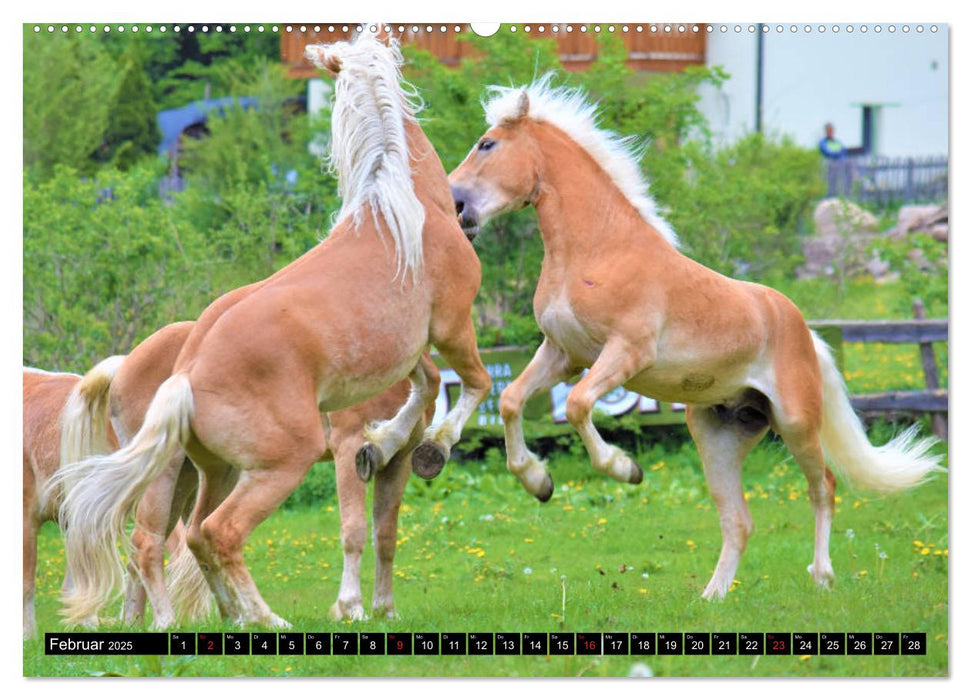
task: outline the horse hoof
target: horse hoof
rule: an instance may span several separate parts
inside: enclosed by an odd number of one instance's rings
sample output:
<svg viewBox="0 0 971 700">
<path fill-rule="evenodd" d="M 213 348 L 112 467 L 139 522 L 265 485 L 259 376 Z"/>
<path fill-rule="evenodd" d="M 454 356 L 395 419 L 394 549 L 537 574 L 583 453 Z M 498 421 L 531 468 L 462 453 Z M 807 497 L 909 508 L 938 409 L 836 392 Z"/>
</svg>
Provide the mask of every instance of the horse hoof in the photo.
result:
<svg viewBox="0 0 971 700">
<path fill-rule="evenodd" d="M 430 480 L 436 477 L 442 470 L 447 459 L 447 455 L 443 447 L 434 442 L 426 441 L 417 446 L 411 455 L 413 472 L 423 479 Z"/>
<path fill-rule="evenodd" d="M 378 447 L 371 443 L 365 443 L 357 452 L 355 458 L 355 465 L 357 474 L 362 481 L 368 482 L 383 465 L 383 458 Z"/>
<path fill-rule="evenodd" d="M 644 473 L 642 468 L 638 464 L 632 460 L 631 462 L 632 468 L 632 473 L 628 481 L 629 484 L 636 485 L 642 483 L 644 477 Z"/>
<path fill-rule="evenodd" d="M 554 490 L 554 483 L 551 476 L 547 473 L 545 487 L 543 490 L 536 494 L 536 498 L 543 503 L 548 502 L 552 497 Z"/>
</svg>

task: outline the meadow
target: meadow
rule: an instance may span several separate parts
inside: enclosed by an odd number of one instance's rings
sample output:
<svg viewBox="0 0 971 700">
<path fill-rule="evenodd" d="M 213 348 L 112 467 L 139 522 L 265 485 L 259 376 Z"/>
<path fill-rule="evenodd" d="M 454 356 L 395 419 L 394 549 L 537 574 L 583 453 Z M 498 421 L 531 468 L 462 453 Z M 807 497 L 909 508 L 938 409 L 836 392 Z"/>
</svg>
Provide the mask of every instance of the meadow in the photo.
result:
<svg viewBox="0 0 971 700">
<path fill-rule="evenodd" d="M 876 497 L 839 486 L 831 551 L 837 578 L 833 591 L 819 590 L 805 570 L 812 558 L 813 520 L 802 473 L 781 445 L 769 439 L 752 454 L 746 468 L 745 489 L 756 527 L 731 592 L 724 601 L 706 602 L 699 595 L 716 561 L 720 542 L 718 520 L 691 442 L 667 438 L 637 457 L 646 470 L 645 481 L 637 487 L 607 481 L 572 454 L 552 458 L 551 467 L 558 489 L 549 504 L 537 503 L 504 470 L 497 450 L 479 462 L 454 463 L 434 482 L 410 481 L 401 513 L 395 585 L 399 619 L 333 623 L 325 614 L 337 593 L 342 559 L 336 501 L 275 512 L 250 538 L 246 559 L 267 601 L 300 631 L 445 632 L 647 632 L 927 632 L 927 656 L 447 656 L 45 657 L 39 640 L 24 644 L 24 674 L 43 676 L 122 675 L 133 676 L 628 676 L 637 664 L 646 664 L 655 676 L 937 676 L 948 674 L 948 533 L 946 473 L 903 495 Z M 47 525 L 42 534 L 39 558 L 38 623 L 41 630 L 58 630 L 56 597 L 63 570 L 63 553 L 56 527 Z M 181 629 L 188 631 L 234 631 L 215 617 Z M 362 585 L 367 600 L 373 576 L 373 553 L 365 552 Z M 890 426 L 881 426 L 877 438 L 886 438 Z"/>
<path fill-rule="evenodd" d="M 730 592 L 723 601 L 706 602 L 699 596 L 717 560 L 721 537 L 716 510 L 706 486 L 695 447 L 683 426 L 647 429 L 625 443 L 645 470 L 645 482 L 636 486 L 612 482 L 590 468 L 578 437 L 571 436 L 533 445 L 548 458 L 557 489 L 550 503 L 539 504 L 506 471 L 501 442 L 485 442 L 474 453 L 458 454 L 433 482 L 411 478 L 401 508 L 395 578 L 397 621 L 331 622 L 326 614 L 337 595 L 343 563 L 332 464 L 317 464 L 292 499 L 252 534 L 245 558 L 267 602 L 300 632 L 926 632 L 929 650 L 922 656 L 339 656 L 160 657 L 44 656 L 42 641 L 24 642 L 24 676 L 417 676 L 421 677 L 624 676 L 649 668 L 654 676 L 825 676 L 829 677 L 942 676 L 949 675 L 948 536 L 948 474 L 940 474 L 914 490 L 885 497 L 858 491 L 840 480 L 830 549 L 837 578 L 832 591 L 818 589 L 805 569 L 812 559 L 814 523 L 802 473 L 782 444 L 770 435 L 748 458 L 744 473 L 745 493 L 756 526 Z M 837 294 L 831 285 L 803 281 L 784 290 L 813 318 L 906 318 L 910 298 L 903 289 L 859 281 Z M 924 386 L 917 345 L 844 344 L 844 374 L 852 394 Z M 38 561 L 37 619 L 39 630 L 60 631 L 57 598 L 65 562 L 58 528 L 48 523 L 41 532 Z M 235 631 L 213 613 L 207 621 L 177 628 L 189 632 Z M 878 421 L 869 429 L 873 443 L 882 444 L 905 425 Z M 362 588 L 367 606 L 373 584 L 373 551 L 368 548 L 362 564 Z M 947 383 L 947 345 L 935 344 L 944 387 Z M 931 309 L 931 315 L 946 316 L 947 307 Z M 126 629 L 108 622 L 104 630 Z"/>
</svg>

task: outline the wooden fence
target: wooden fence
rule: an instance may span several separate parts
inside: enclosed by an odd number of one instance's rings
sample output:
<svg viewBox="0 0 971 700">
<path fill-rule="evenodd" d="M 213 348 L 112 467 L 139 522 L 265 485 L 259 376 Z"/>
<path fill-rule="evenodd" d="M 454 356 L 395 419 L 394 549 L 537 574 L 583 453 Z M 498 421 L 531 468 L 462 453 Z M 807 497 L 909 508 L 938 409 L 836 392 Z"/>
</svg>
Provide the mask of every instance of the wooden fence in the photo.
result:
<svg viewBox="0 0 971 700">
<path fill-rule="evenodd" d="M 947 438 L 947 417 L 949 402 L 948 390 L 940 387 L 939 374 L 933 348 L 933 342 L 948 342 L 948 321 L 944 319 L 926 319 L 923 304 L 918 299 L 914 304 L 915 320 L 889 321 L 824 321 L 811 323 L 812 327 L 827 339 L 837 355 L 842 366 L 842 342 L 881 343 L 904 343 L 919 344 L 926 388 L 922 390 L 894 391 L 852 396 L 850 400 L 857 411 L 864 414 L 932 413 L 932 428 L 934 433 L 942 438 Z"/>
</svg>

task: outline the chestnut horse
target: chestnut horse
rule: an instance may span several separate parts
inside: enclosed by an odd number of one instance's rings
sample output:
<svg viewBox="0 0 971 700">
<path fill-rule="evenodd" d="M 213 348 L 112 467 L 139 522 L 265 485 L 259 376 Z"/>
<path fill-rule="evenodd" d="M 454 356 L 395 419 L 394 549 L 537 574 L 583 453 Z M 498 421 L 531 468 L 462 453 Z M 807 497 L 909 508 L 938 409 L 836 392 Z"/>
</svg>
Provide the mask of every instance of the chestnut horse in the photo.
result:
<svg viewBox="0 0 971 700">
<path fill-rule="evenodd" d="M 142 619 L 147 595 L 154 612 L 153 627 L 163 629 L 173 625 L 177 616 L 187 621 L 205 618 L 211 593 L 192 555 L 184 550 L 179 518 L 192 514 L 186 508 L 197 487 L 196 469 L 180 451 L 150 486 L 137 507 L 132 538 L 134 556 L 129 560 L 123 622 L 133 625 Z M 141 426 L 148 406 L 161 383 L 169 377 L 180 351 L 195 324 L 181 321 L 164 327 L 138 345 L 119 365 L 110 369 L 103 363 L 86 374 L 83 382 L 98 389 L 73 393 L 69 408 L 79 418 L 64 425 L 65 442 L 94 443 L 108 426 L 98 419 L 110 405 L 111 424 L 125 445 Z M 360 562 L 366 539 L 366 484 L 357 476 L 354 457 L 364 441 L 363 433 L 368 423 L 391 418 L 408 397 L 409 383 L 404 380 L 362 405 L 324 415 L 328 446 L 320 461 L 335 461 L 344 563 L 338 599 L 328 611 L 333 619 L 360 619 L 364 618 L 360 581 Z M 409 442 L 375 478 L 373 506 L 374 540 L 377 557 L 372 608 L 373 616 L 395 616 L 393 593 L 393 564 L 397 535 L 397 518 L 409 469 L 406 458 L 434 413 L 434 401 L 430 401 Z M 424 360 L 433 395 L 438 391 L 439 372 L 427 356 Z M 172 555 L 168 592 L 163 574 L 165 541 Z M 250 286 L 229 293 L 234 297 L 248 293 Z"/>
<path fill-rule="evenodd" d="M 544 463 L 526 448 L 522 430 L 522 408 L 529 397 L 590 368 L 567 396 L 566 417 L 580 435 L 595 468 L 622 482 L 640 483 L 644 472 L 626 453 L 602 439 L 590 418 L 596 400 L 620 385 L 660 400 L 687 403 L 687 424 L 700 452 L 708 485 L 720 515 L 723 543 L 717 566 L 702 595 L 707 599 L 726 595 L 753 527 L 740 479 L 743 459 L 771 428 L 781 436 L 805 474 L 816 519 L 814 560 L 809 570 L 816 582 L 827 587 L 834 575 L 827 549 L 834 506 L 835 477 L 827 468 L 824 455 L 848 478 L 865 488 L 888 492 L 914 486 L 940 466 L 929 450 L 934 440 L 916 438 L 916 425 L 882 447 L 872 447 L 848 400 L 841 375 L 827 347 L 810 331 L 795 304 L 771 288 L 726 278 L 679 253 L 673 230 L 660 217 L 627 142 L 597 127 L 593 107 L 581 91 L 550 87 L 549 75 L 524 88 L 493 88 L 484 106 L 489 128 L 449 178 L 461 224 L 471 232 L 493 215 L 531 204 L 535 207 L 545 254 L 534 298 L 534 314 L 546 338 L 526 368 L 501 394 L 500 411 L 504 424 L 508 466 L 529 492 L 545 502 L 554 491 Z"/>
<path fill-rule="evenodd" d="M 82 379 L 78 374 L 58 373 L 24 367 L 23 373 L 23 639 L 32 638 L 36 633 L 34 598 L 36 583 L 37 537 L 40 526 L 48 521 L 57 519 L 58 492 L 45 492 L 46 499 L 40 497 L 49 478 L 59 468 L 61 448 L 61 416 L 68 397 Z M 103 449 L 114 449 L 109 445 L 102 445 Z"/>
<path fill-rule="evenodd" d="M 332 157 L 344 203 L 338 222 L 325 240 L 227 308 L 217 303 L 202 314 L 180 352 L 171 377 L 163 382 L 147 410 L 142 428 L 121 451 L 62 468 L 58 475 L 77 482 L 65 496 L 61 511 L 71 572 L 83 564 L 94 576 L 76 576 L 75 589 L 64 601 L 69 621 L 84 618 L 112 597 L 114 572 L 122 568 L 116 541 L 122 537 L 129 512 L 172 457 L 182 448 L 200 471 L 199 492 L 186 535 L 225 619 L 237 623 L 288 626 L 263 600 L 242 558 L 247 536 L 288 497 L 327 448 L 321 415 L 359 404 L 408 377 L 412 385 L 408 399 L 393 419 L 370 428 L 355 460 L 363 476 L 380 470 L 407 444 L 431 394 L 422 353 L 433 344 L 462 380 L 462 395 L 440 424 L 429 427 L 412 455 L 413 469 L 428 474 L 440 470 L 467 419 L 488 393 L 491 381 L 479 357 L 470 309 L 482 274 L 475 252 L 456 221 L 444 167 L 417 122 L 400 80 L 401 54 L 365 34 L 357 42 L 307 47 L 314 62 L 337 74 L 332 122 Z M 238 480 L 224 499 L 227 482 L 237 473 Z"/>
</svg>

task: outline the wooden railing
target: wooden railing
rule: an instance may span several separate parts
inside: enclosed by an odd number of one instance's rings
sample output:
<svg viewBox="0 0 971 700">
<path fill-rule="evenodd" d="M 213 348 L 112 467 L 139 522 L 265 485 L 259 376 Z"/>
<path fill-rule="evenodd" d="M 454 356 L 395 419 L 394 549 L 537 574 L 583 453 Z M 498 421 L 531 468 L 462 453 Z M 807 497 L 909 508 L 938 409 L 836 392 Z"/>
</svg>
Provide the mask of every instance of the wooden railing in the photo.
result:
<svg viewBox="0 0 971 700">
<path fill-rule="evenodd" d="M 851 402 L 855 409 L 863 414 L 908 413 L 932 413 L 932 431 L 941 438 L 947 438 L 947 415 L 949 403 L 948 390 L 940 387 L 939 375 L 932 343 L 948 341 L 948 319 L 926 319 L 923 303 L 918 299 L 914 304 L 914 320 L 892 321 L 810 321 L 811 327 L 827 340 L 839 357 L 838 361 L 842 367 L 842 342 L 876 343 L 914 343 L 920 346 L 926 388 L 922 390 L 892 391 L 851 396 Z"/>
<path fill-rule="evenodd" d="M 666 25 L 635 25 L 619 35 L 628 52 L 627 65 L 634 70 L 667 72 L 683 70 L 688 65 L 705 65 L 707 37 L 706 25 Z M 328 24 L 319 23 L 291 23 L 283 25 L 281 33 L 281 61 L 290 66 L 289 77 L 304 79 L 318 77 L 319 73 L 303 56 L 305 45 L 346 40 L 356 33 L 357 24 Z M 412 44 L 430 52 L 446 65 L 455 65 L 465 58 L 474 55 L 475 49 L 469 42 L 457 39 L 459 34 L 471 31 L 468 25 L 448 25 L 443 33 L 440 25 L 419 25 L 407 23 L 393 23 L 393 33 L 403 44 Z M 566 70 L 585 70 L 598 56 L 598 46 L 593 25 L 545 25 L 529 25 L 528 37 L 555 40 L 560 60 Z M 676 31 L 679 26 L 687 26 L 687 31 Z"/>
</svg>

